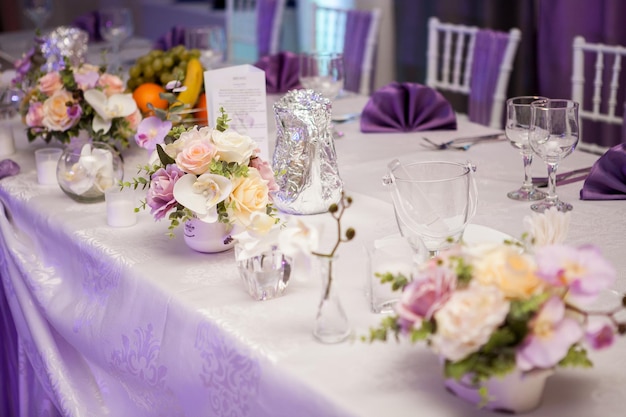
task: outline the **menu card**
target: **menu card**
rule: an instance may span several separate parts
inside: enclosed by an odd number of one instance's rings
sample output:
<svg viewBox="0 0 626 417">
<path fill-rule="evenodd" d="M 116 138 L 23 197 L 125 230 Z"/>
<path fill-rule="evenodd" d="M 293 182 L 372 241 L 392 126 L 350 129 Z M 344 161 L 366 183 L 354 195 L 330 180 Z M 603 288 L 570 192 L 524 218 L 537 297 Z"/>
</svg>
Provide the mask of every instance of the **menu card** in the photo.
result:
<svg viewBox="0 0 626 417">
<path fill-rule="evenodd" d="M 260 156 L 267 161 L 270 161 L 268 138 L 265 71 L 251 65 L 238 65 L 204 72 L 204 82 L 207 100 L 207 106 L 210 121 L 215 121 L 220 114 L 219 110 L 222 106 L 229 117 L 229 127 L 241 134 L 247 135 L 256 141 L 260 150 Z"/>
</svg>

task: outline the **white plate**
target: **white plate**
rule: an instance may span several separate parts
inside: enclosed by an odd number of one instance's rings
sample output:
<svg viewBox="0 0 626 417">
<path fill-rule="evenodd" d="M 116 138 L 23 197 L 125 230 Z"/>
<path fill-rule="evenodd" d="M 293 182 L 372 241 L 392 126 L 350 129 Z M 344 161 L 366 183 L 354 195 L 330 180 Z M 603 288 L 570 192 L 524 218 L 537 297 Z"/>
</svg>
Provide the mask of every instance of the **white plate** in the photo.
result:
<svg viewBox="0 0 626 417">
<path fill-rule="evenodd" d="M 468 244 L 491 243 L 501 243 L 507 240 L 515 240 L 513 237 L 507 234 L 486 226 L 475 224 L 467 224 L 463 237 L 463 241 Z"/>
</svg>

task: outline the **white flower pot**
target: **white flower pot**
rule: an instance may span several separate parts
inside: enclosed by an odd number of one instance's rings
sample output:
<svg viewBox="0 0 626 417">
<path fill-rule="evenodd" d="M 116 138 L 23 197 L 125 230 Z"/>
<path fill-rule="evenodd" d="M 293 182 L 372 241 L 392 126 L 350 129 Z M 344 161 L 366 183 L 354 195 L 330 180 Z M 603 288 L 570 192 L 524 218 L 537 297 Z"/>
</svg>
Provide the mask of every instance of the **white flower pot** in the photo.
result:
<svg viewBox="0 0 626 417">
<path fill-rule="evenodd" d="M 491 378 L 483 384 L 487 387 L 489 401 L 483 406 L 487 409 L 507 413 L 523 413 L 528 412 L 538 407 L 541 401 L 546 379 L 555 372 L 551 369 L 538 369 L 526 372 L 516 369 L 502 378 Z M 444 383 L 448 390 L 459 397 L 473 404 L 479 405 L 482 399 L 479 393 L 480 385 L 472 385 L 469 375 L 460 380 L 448 379 Z"/>
<path fill-rule="evenodd" d="M 197 219 L 189 219 L 184 226 L 184 241 L 193 250 L 204 253 L 216 253 L 225 251 L 231 249 L 234 245 L 234 240 L 230 238 L 232 226 L 227 224 L 218 222 L 212 223 L 207 223 Z"/>
</svg>

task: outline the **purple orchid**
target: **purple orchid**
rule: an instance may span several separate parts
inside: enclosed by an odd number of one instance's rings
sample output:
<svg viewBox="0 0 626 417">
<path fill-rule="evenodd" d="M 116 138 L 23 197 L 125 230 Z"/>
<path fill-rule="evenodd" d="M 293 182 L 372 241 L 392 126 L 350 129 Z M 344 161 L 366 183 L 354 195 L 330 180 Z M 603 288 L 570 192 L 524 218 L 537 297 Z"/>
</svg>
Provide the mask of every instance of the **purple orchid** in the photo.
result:
<svg viewBox="0 0 626 417">
<path fill-rule="evenodd" d="M 544 247 L 536 254 L 537 268 L 537 275 L 543 280 L 556 287 L 569 287 L 568 298 L 574 302 L 585 303 L 593 302 L 601 291 L 606 289 L 615 281 L 616 271 L 608 261 L 602 257 L 597 247 L 588 245 L 579 247 L 573 247 L 562 245 L 553 245 Z"/>
<path fill-rule="evenodd" d="M 566 306 L 559 297 L 554 296 L 545 303 L 535 318 L 529 323 L 531 332 L 526 337 L 516 355 L 516 364 L 520 370 L 527 371 L 536 368 L 551 368 L 567 355 L 570 346 L 579 341 L 583 335 L 583 330 L 577 321 L 572 318 L 565 316 Z"/>
<path fill-rule="evenodd" d="M 593 348 L 597 350 L 602 349 L 609 347 L 613 344 L 615 337 L 615 331 L 614 327 L 609 324 L 605 323 L 604 324 L 591 327 L 591 325 L 587 330 L 585 336 L 587 343 Z"/>
<path fill-rule="evenodd" d="M 151 116 L 142 120 L 137 128 L 137 132 L 135 135 L 135 142 L 141 147 L 146 149 L 152 153 L 156 148 L 156 145 L 164 143 L 164 139 L 172 127 L 172 121 L 164 121 L 155 116 Z"/>
</svg>

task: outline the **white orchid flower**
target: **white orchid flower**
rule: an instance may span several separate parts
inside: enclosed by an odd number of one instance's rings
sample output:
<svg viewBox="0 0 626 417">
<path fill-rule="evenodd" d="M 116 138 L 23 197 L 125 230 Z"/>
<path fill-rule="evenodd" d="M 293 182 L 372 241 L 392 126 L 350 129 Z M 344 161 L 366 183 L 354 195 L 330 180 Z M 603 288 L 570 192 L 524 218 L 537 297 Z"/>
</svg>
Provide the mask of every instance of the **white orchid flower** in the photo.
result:
<svg viewBox="0 0 626 417">
<path fill-rule="evenodd" d="M 174 198 L 181 204 L 193 212 L 202 221 L 209 223 L 213 223 L 218 220 L 218 215 L 216 205 L 224 200 L 231 192 L 233 187 L 231 181 L 227 178 L 220 175 L 206 173 L 197 177 L 193 174 L 188 174 L 183 176 L 175 183 L 173 191 Z"/>
<path fill-rule="evenodd" d="M 134 113 L 137 109 L 137 105 L 131 94 L 115 94 L 108 97 L 103 91 L 96 89 L 91 89 L 84 92 L 84 98 L 96 112 L 96 116 L 93 119 L 92 127 L 95 133 L 101 130 L 106 133 L 110 130 L 112 123 L 112 119 L 120 117 L 127 117 Z"/>
<path fill-rule="evenodd" d="M 559 244 L 565 241 L 568 234 L 571 216 L 571 212 L 561 212 L 552 206 L 551 208 L 542 213 L 532 213 L 531 216 L 525 216 L 523 220 L 526 229 L 533 241 L 534 246 L 541 246 L 553 244 Z"/>
<path fill-rule="evenodd" d="M 90 144 L 85 144 L 81 149 L 81 153 L 79 159 L 70 170 L 65 173 L 64 179 L 71 191 L 78 195 L 84 194 L 95 186 L 102 192 L 115 184 L 116 180 L 113 165 L 113 157 L 110 151 L 104 149 L 92 148 Z"/>
<path fill-rule="evenodd" d="M 264 224 L 263 228 L 267 227 L 267 221 L 266 217 L 271 220 L 271 227 L 262 233 L 258 233 L 254 228 L 249 228 L 240 233 L 236 234 L 232 236 L 237 242 L 239 249 L 236 253 L 236 260 L 238 261 L 261 255 L 265 252 L 271 251 L 273 248 L 278 247 L 278 242 L 281 231 L 274 218 L 263 213 L 254 213 L 251 218 L 253 224 L 260 223 Z"/>
<path fill-rule="evenodd" d="M 295 225 L 288 224 L 286 228 L 281 231 L 279 239 L 279 246 L 281 250 L 285 255 L 295 257 L 302 255 L 308 256 L 312 252 L 317 250 L 319 245 L 319 230 L 309 226 L 299 219 L 295 219 Z"/>
</svg>

